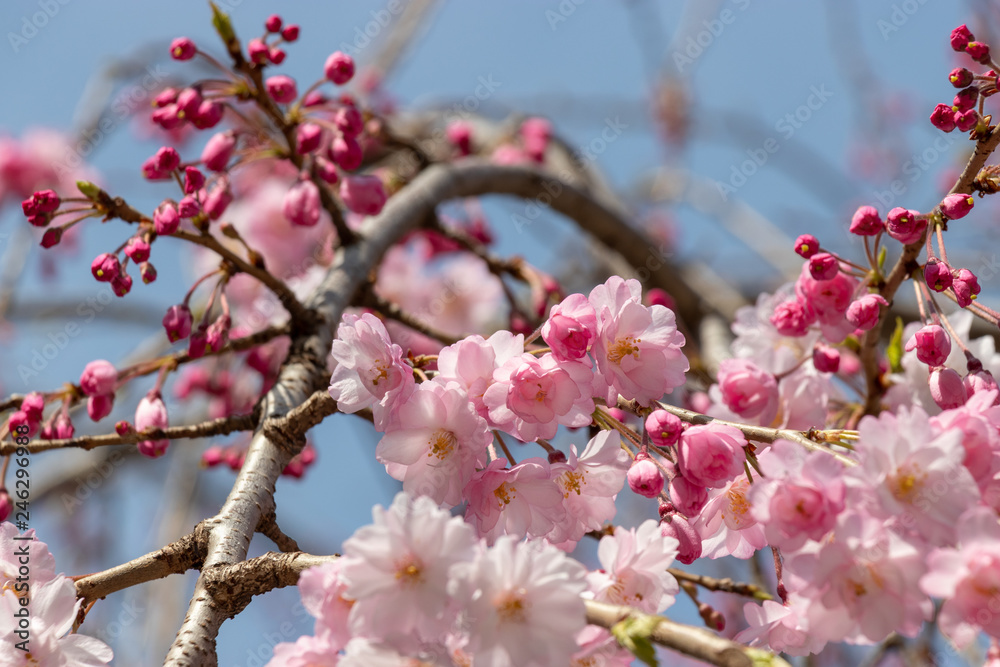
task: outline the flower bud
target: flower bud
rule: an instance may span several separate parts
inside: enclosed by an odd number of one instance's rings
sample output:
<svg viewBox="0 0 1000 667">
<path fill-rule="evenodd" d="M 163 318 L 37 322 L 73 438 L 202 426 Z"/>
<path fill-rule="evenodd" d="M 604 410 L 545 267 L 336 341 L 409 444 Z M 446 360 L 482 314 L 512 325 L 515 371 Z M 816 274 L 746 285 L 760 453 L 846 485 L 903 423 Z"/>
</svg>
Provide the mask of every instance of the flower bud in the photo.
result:
<svg viewBox="0 0 1000 667">
<path fill-rule="evenodd" d="M 129 421 L 121 420 L 116 423 L 115 427 L 116 433 L 120 436 L 124 436 L 129 435 L 135 432 L 133 425 Z"/>
<path fill-rule="evenodd" d="M 268 32 L 275 33 L 281 31 L 282 27 L 282 20 L 280 16 L 275 14 L 268 17 L 265 22 L 265 27 Z"/>
<path fill-rule="evenodd" d="M 646 455 L 639 453 L 627 473 L 627 481 L 632 491 L 639 495 L 649 498 L 654 498 L 663 490 L 664 480 L 660 470 L 654 462 Z"/>
<path fill-rule="evenodd" d="M 55 246 L 60 242 L 63 231 L 61 227 L 48 228 L 43 235 L 40 245 L 44 248 L 49 248 Z"/>
<path fill-rule="evenodd" d="M 470 124 L 460 120 L 451 122 L 446 129 L 446 136 L 449 141 L 457 150 L 459 155 L 464 157 L 471 154 L 472 150 L 471 137 L 472 128 Z"/>
<path fill-rule="evenodd" d="M 229 160 L 236 146 L 236 136 L 232 131 L 216 133 L 207 143 L 201 154 L 201 159 L 204 163 L 206 167 L 212 171 L 220 172 L 225 170 Z"/>
<path fill-rule="evenodd" d="M 327 58 L 324 67 L 325 77 L 336 85 L 343 85 L 350 81 L 354 74 L 355 70 L 355 63 L 351 57 L 337 50 Z"/>
<path fill-rule="evenodd" d="M 720 363 L 718 373 L 718 386 L 724 402 L 728 408 L 743 418 L 759 418 L 759 422 L 768 426 L 777 414 L 779 396 L 776 378 L 771 374 L 761 369 L 748 359 L 726 359 Z"/>
<path fill-rule="evenodd" d="M 282 29 L 281 34 L 283 39 L 287 42 L 294 42 L 299 38 L 300 28 L 297 24 L 290 24 Z"/>
<path fill-rule="evenodd" d="M 953 193 L 946 196 L 942 201 L 940 205 L 943 214 L 949 219 L 953 220 L 965 217 L 972 209 L 974 205 L 974 198 L 968 194 Z"/>
<path fill-rule="evenodd" d="M 27 428 L 27 437 L 32 437 L 38 432 L 39 428 L 40 422 L 36 420 L 32 420 L 23 410 L 19 410 L 12 413 L 8 421 L 8 428 L 11 433 L 17 433 L 19 429 Z"/>
<path fill-rule="evenodd" d="M 140 276 L 144 284 L 150 284 L 156 280 L 157 276 L 157 272 L 154 266 L 149 262 L 142 262 L 139 266 L 140 272 Z"/>
<path fill-rule="evenodd" d="M 158 392 L 152 392 L 142 398 L 138 404 L 134 421 L 136 430 L 140 433 L 155 429 L 164 429 L 168 427 L 168 420 L 166 408 Z M 169 444 L 167 439 L 152 441 L 142 441 L 137 444 L 139 453 L 150 458 L 155 458 L 164 454 Z"/>
<path fill-rule="evenodd" d="M 340 184 L 340 195 L 347 208 L 353 212 L 363 215 L 376 215 L 381 212 L 387 198 L 382 182 L 378 177 L 369 175 L 346 176 Z"/>
<path fill-rule="evenodd" d="M 947 332 L 940 326 L 932 324 L 925 326 L 916 332 L 908 341 L 905 346 L 906 351 L 916 350 L 917 358 L 922 362 L 932 367 L 943 366 L 950 353 L 952 344 Z"/>
<path fill-rule="evenodd" d="M 973 73 L 969 70 L 965 68 L 954 68 L 949 76 L 949 80 L 955 88 L 964 88 L 972 84 L 974 77 Z"/>
<path fill-rule="evenodd" d="M 82 392 L 88 396 L 110 394 L 115 391 L 118 378 L 118 373 L 114 366 L 107 360 L 94 360 L 86 365 L 80 377 L 79 383 Z"/>
<path fill-rule="evenodd" d="M 97 281 L 102 282 L 111 282 L 115 276 L 120 273 L 120 263 L 117 255 L 109 253 L 102 253 L 93 260 L 91 267 L 92 274 Z"/>
<path fill-rule="evenodd" d="M 207 345 L 207 326 L 201 324 L 197 330 L 190 335 L 188 353 L 191 358 L 195 359 L 203 357 L 206 351 Z"/>
<path fill-rule="evenodd" d="M 93 395 L 89 397 L 86 408 L 89 417 L 96 422 L 101 420 L 109 415 L 112 411 L 114 403 L 114 394 L 104 394 L 102 395 Z"/>
<path fill-rule="evenodd" d="M 37 392 L 31 392 L 25 396 L 20 405 L 20 410 L 26 414 L 29 420 L 36 422 L 42 422 L 45 400 L 41 393 Z"/>
<path fill-rule="evenodd" d="M 150 244 L 146 240 L 139 236 L 133 236 L 127 241 L 123 252 L 134 262 L 139 263 L 145 262 L 149 259 L 151 248 Z"/>
<path fill-rule="evenodd" d="M 659 447 L 668 447 L 676 444 L 683 430 L 683 422 L 676 416 L 666 410 L 658 409 L 650 413 L 645 420 L 645 427 L 651 441 Z"/>
<path fill-rule="evenodd" d="M 702 540 L 698 532 L 684 516 L 674 513 L 664 518 L 660 523 L 661 535 L 678 540 L 678 552 L 676 557 L 678 561 L 684 564 L 690 564 L 702 556 Z"/>
<path fill-rule="evenodd" d="M 956 126 L 960 131 L 967 132 L 975 128 L 979 121 L 979 115 L 975 109 L 972 109 L 955 113 L 954 116 Z"/>
<path fill-rule="evenodd" d="M 249 41 L 247 47 L 248 59 L 255 64 L 265 64 L 269 59 L 269 47 L 261 38 L 254 38 Z"/>
<path fill-rule="evenodd" d="M 196 115 L 203 100 L 199 89 L 189 87 L 182 90 L 178 95 L 176 102 L 179 112 L 185 120 L 189 120 Z"/>
<path fill-rule="evenodd" d="M 296 134 L 296 152 L 301 155 L 305 155 L 314 151 L 319 147 L 323 137 L 323 130 L 318 124 L 306 122 L 298 126 Z"/>
<path fill-rule="evenodd" d="M 924 271 L 924 276 L 926 284 L 934 291 L 941 292 L 952 286 L 953 281 L 953 277 L 951 269 L 946 263 L 935 259 L 931 259 L 925 264 Z"/>
<path fill-rule="evenodd" d="M 116 296 L 123 297 L 129 293 L 133 284 L 132 278 L 126 273 L 119 273 L 112 278 L 111 285 L 112 289 Z"/>
<path fill-rule="evenodd" d="M 865 294 L 850 304 L 846 312 L 846 318 L 849 323 L 859 329 L 867 331 L 875 327 L 878 321 L 880 313 L 880 306 L 888 306 L 887 300 L 879 294 Z"/>
<path fill-rule="evenodd" d="M 973 60 L 980 64 L 989 65 L 990 61 L 990 50 L 987 44 L 976 41 L 971 41 L 966 46 L 965 51 Z"/>
<path fill-rule="evenodd" d="M 954 112 L 950 106 L 943 104 L 937 104 L 934 110 L 930 116 L 930 120 L 934 127 L 944 132 L 950 132 L 954 130 L 956 126 L 955 121 L 955 116 Z"/>
<path fill-rule="evenodd" d="M 957 273 L 953 273 L 953 278 L 952 287 L 955 294 L 958 305 L 963 308 L 968 307 L 981 291 L 981 288 L 975 275 L 969 269 L 960 269 Z"/>
<path fill-rule="evenodd" d="M 283 203 L 282 210 L 285 218 L 294 225 L 305 226 L 315 226 L 320 219 L 320 195 L 317 186 L 306 177 L 293 184 L 286 194 Z"/>
<path fill-rule="evenodd" d="M 888 214 L 886 224 L 886 230 L 891 237 L 904 244 L 910 244 L 919 241 L 927 225 L 927 221 L 918 218 L 920 212 L 905 209 L 901 207 L 895 207 Z"/>
<path fill-rule="evenodd" d="M 884 229 L 883 223 L 876 208 L 872 206 L 866 205 L 858 208 L 854 214 L 849 229 L 851 233 L 861 236 L 874 236 Z"/>
<path fill-rule="evenodd" d="M 939 407 L 946 410 L 959 407 L 965 404 L 967 397 L 966 390 L 961 377 L 958 372 L 950 368 L 939 368 L 933 370 L 929 377 L 929 387 L 932 398 Z"/>
<path fill-rule="evenodd" d="M 707 487 L 692 482 L 681 475 L 676 475 L 670 480 L 668 488 L 671 500 L 678 511 L 688 517 L 696 517 L 708 501 Z"/>
<path fill-rule="evenodd" d="M 810 234 L 803 234 L 798 237 L 795 242 L 794 247 L 795 252 L 805 259 L 809 259 L 819 252 L 820 245 L 818 239 L 814 236 Z"/>
<path fill-rule="evenodd" d="M 180 226 L 181 218 L 174 203 L 166 199 L 154 211 L 153 219 L 155 232 L 159 235 L 169 235 L 175 233 Z"/>
<path fill-rule="evenodd" d="M 958 92 L 954 98 L 952 107 L 953 111 L 965 111 L 975 108 L 979 95 L 978 88 L 971 86 Z"/>
<path fill-rule="evenodd" d="M 177 211 L 180 218 L 185 219 L 195 218 L 201 211 L 201 206 L 197 199 L 191 195 L 187 195 L 178 202 Z"/>
<path fill-rule="evenodd" d="M 293 102 L 298 95 L 295 80 L 285 75 L 278 75 L 267 78 L 265 85 L 268 94 L 276 103 L 285 104 Z"/>
<path fill-rule="evenodd" d="M 197 50 L 193 41 L 186 37 L 180 37 L 173 40 L 170 46 L 170 55 L 174 60 L 185 61 L 193 58 Z"/>
<path fill-rule="evenodd" d="M 177 304 L 169 307 L 162 321 L 164 327 L 169 341 L 173 343 L 179 340 L 186 338 L 190 335 L 193 322 L 192 314 L 189 308 L 183 304 Z"/>
<path fill-rule="evenodd" d="M 361 146 L 356 139 L 344 136 L 337 136 L 331 143 L 329 151 L 330 158 L 342 169 L 346 171 L 352 171 L 361 166 L 364 157 L 363 150 Z"/>
<path fill-rule="evenodd" d="M 205 199 L 204 206 L 204 211 L 210 220 L 219 220 L 233 200 L 233 195 L 229 187 L 228 182 L 220 182 L 214 186 Z"/>
<path fill-rule="evenodd" d="M 316 173 L 323 181 L 331 185 L 337 184 L 340 178 L 339 174 L 334 164 L 322 157 L 318 156 L 315 159 Z"/>
<path fill-rule="evenodd" d="M 60 413 L 56 418 L 55 422 L 54 435 L 56 439 L 69 439 L 73 437 L 75 433 L 75 429 L 67 413 Z"/>
<path fill-rule="evenodd" d="M 809 327 L 816 321 L 815 311 L 807 305 L 796 299 L 784 302 L 778 305 L 770 318 L 770 322 L 775 326 L 779 334 L 783 336 L 798 337 L 804 336 L 807 332 Z"/>
<path fill-rule="evenodd" d="M 839 262 L 835 256 L 829 253 L 816 253 L 811 256 L 808 263 L 810 275 L 817 281 L 828 281 L 834 279 L 839 272 Z"/>
<path fill-rule="evenodd" d="M 208 328 L 206 334 L 206 341 L 207 349 L 213 352 L 217 352 L 223 348 L 229 339 L 229 333 L 231 326 L 231 318 L 227 315 L 220 315 Z"/>
<path fill-rule="evenodd" d="M 818 344 L 813 348 L 812 358 L 813 364 L 817 371 L 824 373 L 835 373 L 839 370 L 840 362 L 840 352 L 835 348 L 822 344 Z"/>
<path fill-rule="evenodd" d="M 361 114 L 355 106 L 352 105 L 339 108 L 334 115 L 334 122 L 337 127 L 344 136 L 354 138 L 361 134 L 364 128 L 364 124 Z"/>
</svg>

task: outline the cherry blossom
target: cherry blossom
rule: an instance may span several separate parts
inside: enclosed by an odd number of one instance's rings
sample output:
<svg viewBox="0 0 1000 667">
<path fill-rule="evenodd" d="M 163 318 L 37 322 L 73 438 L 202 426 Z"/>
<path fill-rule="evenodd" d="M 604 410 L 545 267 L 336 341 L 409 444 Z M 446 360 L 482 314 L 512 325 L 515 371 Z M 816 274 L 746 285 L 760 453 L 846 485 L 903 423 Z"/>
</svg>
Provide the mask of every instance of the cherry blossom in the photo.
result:
<svg viewBox="0 0 1000 667">
<path fill-rule="evenodd" d="M 662 535 L 657 521 L 647 520 L 637 528 L 627 529 L 616 527 L 614 534 L 602 537 L 598 547 L 598 556 L 602 569 L 587 575 L 588 588 L 596 600 L 631 606 L 649 613 L 658 613 L 672 605 L 679 588 L 676 579 L 666 571 L 677 555 L 678 540 Z"/>
</svg>

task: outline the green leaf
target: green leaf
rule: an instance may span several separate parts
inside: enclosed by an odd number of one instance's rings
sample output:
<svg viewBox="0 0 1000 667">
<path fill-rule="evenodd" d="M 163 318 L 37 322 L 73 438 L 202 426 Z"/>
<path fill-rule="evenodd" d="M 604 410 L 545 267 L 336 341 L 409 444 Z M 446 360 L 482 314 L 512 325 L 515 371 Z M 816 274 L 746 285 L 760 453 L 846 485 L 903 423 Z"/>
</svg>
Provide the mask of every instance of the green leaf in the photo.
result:
<svg viewBox="0 0 1000 667">
<path fill-rule="evenodd" d="M 220 10 L 214 2 L 210 2 L 213 14 L 212 21 L 213 26 L 227 47 L 237 39 L 229 16 Z"/>
<path fill-rule="evenodd" d="M 90 182 L 81 180 L 76 183 L 78 190 L 85 196 L 93 202 L 97 203 L 99 199 L 101 190 L 94 184 Z"/>
<path fill-rule="evenodd" d="M 649 616 L 636 617 L 630 616 L 612 627 L 611 632 L 621 646 L 627 649 L 641 661 L 650 667 L 658 667 L 658 662 L 655 653 L 655 648 L 650 638 L 652 633 L 659 624 L 659 619 Z"/>
<path fill-rule="evenodd" d="M 902 340 L 903 334 L 903 322 L 902 318 L 897 316 L 896 321 L 896 326 L 891 338 L 887 352 L 887 356 L 890 364 L 891 371 L 895 373 L 902 372 L 901 361 L 903 354 L 903 344 Z"/>
<path fill-rule="evenodd" d="M 887 247 L 883 246 L 880 250 L 877 260 L 879 274 L 883 272 L 886 259 L 887 255 Z"/>
</svg>

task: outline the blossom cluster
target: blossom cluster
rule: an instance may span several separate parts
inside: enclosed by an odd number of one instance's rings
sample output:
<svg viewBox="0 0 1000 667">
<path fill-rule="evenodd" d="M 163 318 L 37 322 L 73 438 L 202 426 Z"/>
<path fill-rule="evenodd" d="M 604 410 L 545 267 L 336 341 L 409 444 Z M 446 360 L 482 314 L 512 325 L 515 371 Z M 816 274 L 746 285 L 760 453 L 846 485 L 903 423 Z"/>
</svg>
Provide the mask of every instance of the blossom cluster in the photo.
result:
<svg viewBox="0 0 1000 667">
<path fill-rule="evenodd" d="M 586 625 L 584 598 L 633 606 L 653 614 L 672 605 L 679 584 L 666 570 L 676 555 L 677 539 L 662 535 L 656 521 L 649 520 L 636 529 L 621 529 L 602 538 L 598 553 L 603 569 L 592 572 L 544 540 L 521 541 L 512 535 L 501 536 L 490 546 L 462 518 L 452 516 L 429 497 L 399 493 L 389 508 L 375 507 L 372 524 L 361 528 L 343 544 L 343 557 L 303 573 L 298 582 L 304 606 L 316 619 L 314 634 L 277 646 L 269 667 L 309 665 L 365 667 L 376 664 L 397 665 L 412 657 L 427 665 L 446 666 L 474 664 L 478 667 L 541 667 L 549 665 L 629 665 L 632 658 L 603 628 Z"/>
</svg>

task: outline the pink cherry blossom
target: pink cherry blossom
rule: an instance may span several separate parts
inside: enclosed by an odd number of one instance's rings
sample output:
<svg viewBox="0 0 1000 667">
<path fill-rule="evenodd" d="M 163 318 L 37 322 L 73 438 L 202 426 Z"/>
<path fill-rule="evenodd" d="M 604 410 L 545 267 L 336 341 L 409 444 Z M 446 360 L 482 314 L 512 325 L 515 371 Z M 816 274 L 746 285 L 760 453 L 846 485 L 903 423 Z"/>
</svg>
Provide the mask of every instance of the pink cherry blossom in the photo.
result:
<svg viewBox="0 0 1000 667">
<path fill-rule="evenodd" d="M 539 537 L 547 535 L 565 519 L 566 511 L 563 504 L 563 492 L 556 484 L 548 461 L 537 457 L 527 459 L 507 470 L 507 460 L 502 458 L 494 460 L 484 469 L 475 473 L 464 491 L 468 504 L 465 517 L 476 529 L 477 534 L 492 544 L 500 535 L 509 534 L 519 538 L 526 536 Z"/>
<path fill-rule="evenodd" d="M 862 296 L 851 303 L 846 312 L 846 317 L 849 323 L 855 327 L 864 331 L 871 329 L 877 324 L 880 313 L 880 306 L 888 307 L 888 303 L 885 298 L 878 294 L 870 293 Z"/>
<path fill-rule="evenodd" d="M 483 398 L 491 424 L 514 435 L 522 441 L 531 441 L 541 438 L 549 439 L 555 435 L 559 424 L 574 427 L 589 425 L 595 407 L 592 396 L 593 373 L 590 367 L 579 361 L 559 361 L 550 353 L 539 358 L 527 353 L 509 360 L 493 373 L 494 382 L 485 392 Z"/>
<path fill-rule="evenodd" d="M 922 362 L 932 367 L 942 366 L 951 352 L 951 339 L 947 332 L 939 325 L 931 324 L 923 327 L 908 340 L 905 346 L 906 351 L 916 350 L 917 358 Z"/>
<path fill-rule="evenodd" d="M 749 558 L 759 549 L 763 548 L 767 543 L 763 526 L 753 517 L 749 500 L 750 484 L 745 475 L 736 479 L 721 489 L 709 490 L 709 498 L 695 524 L 702 538 L 703 556 L 714 559 L 729 555 L 743 559 Z"/>
<path fill-rule="evenodd" d="M 303 635 L 294 642 L 283 642 L 274 646 L 274 655 L 265 667 L 337 667 L 339 660 L 338 648 L 323 636 L 315 636 Z"/>
<path fill-rule="evenodd" d="M 594 288 L 588 298 L 597 312 L 599 332 L 592 351 L 603 379 L 607 386 L 608 403 L 614 405 L 619 394 L 627 400 L 636 400 L 643 404 L 647 404 L 684 383 L 685 374 L 689 367 L 688 362 L 681 349 L 685 339 L 677 330 L 674 313 L 663 306 L 645 307 L 641 302 L 641 288 L 638 281 L 613 276 L 604 284 Z"/>
<path fill-rule="evenodd" d="M 556 548 L 539 541 L 524 543 L 511 536 L 502 536 L 491 549 L 481 551 L 472 565 L 467 567 L 462 584 L 470 638 L 469 650 L 477 667 L 502 667 L 568 664 L 571 655 L 577 651 L 575 637 L 586 625 L 582 594 L 585 589 L 585 568 Z"/>
<path fill-rule="evenodd" d="M 751 487 L 748 497 L 752 505 L 751 513 L 754 519 L 763 525 L 768 544 L 789 551 L 800 548 L 807 540 L 818 541 L 833 529 L 838 515 L 845 507 L 846 486 L 841 475 L 843 466 L 832 457 L 822 452 L 809 453 L 798 444 L 780 439 L 772 444 L 766 455 L 760 457 L 759 462 L 764 478 L 755 482 Z"/>
<path fill-rule="evenodd" d="M 412 646 L 416 635 L 435 637 L 450 627 L 454 612 L 447 589 L 455 565 L 471 559 L 475 541 L 472 529 L 458 517 L 452 517 L 428 497 L 413 498 L 400 492 L 387 510 L 377 505 L 373 510 L 373 524 L 360 528 L 344 543 L 340 577 L 345 584 L 344 596 L 355 600 L 348 617 L 353 634 L 377 638 L 403 651 Z"/>
<path fill-rule="evenodd" d="M 974 395 L 961 407 L 945 411 L 929 420 L 935 429 L 944 432 L 957 430 L 961 432 L 961 444 L 964 450 L 963 464 L 975 480 L 984 496 L 1000 472 L 1000 408 L 994 405 L 994 401 L 997 394 L 994 390 Z"/>
<path fill-rule="evenodd" d="M 101 395 L 113 393 L 116 387 L 118 376 L 116 369 L 111 363 L 105 360 L 96 360 L 87 364 L 80 378 L 80 387 L 84 394 L 88 396 Z"/>
<path fill-rule="evenodd" d="M 476 468 L 486 465 L 486 448 L 493 439 L 485 421 L 477 412 L 457 383 L 442 384 L 435 382 L 426 382 L 419 385 L 406 401 L 397 406 L 397 422 L 388 429 L 376 448 L 376 458 L 385 465 L 390 476 L 403 482 L 403 490 L 412 495 L 427 495 L 437 503 L 452 507 L 462 502 L 462 490 L 471 478 Z"/>
<path fill-rule="evenodd" d="M 373 315 L 366 313 L 360 316 L 346 313 L 338 329 L 337 339 L 333 341 L 331 354 L 337 363 L 331 378 L 330 394 L 338 403 L 338 410 L 349 414 L 370 406 L 375 414 L 377 428 L 385 428 L 390 416 L 387 411 L 389 404 L 406 398 L 415 385 L 411 368 L 402 361 L 403 350 L 398 346 L 390 342 L 389 335 L 381 321 Z"/>
<path fill-rule="evenodd" d="M 757 418 L 761 424 L 768 425 L 774 420 L 778 411 L 778 384 L 773 375 L 764 371 L 748 359 L 727 359 L 720 362 L 718 373 L 718 384 L 723 400 L 732 411 L 743 418 Z"/>
<path fill-rule="evenodd" d="M 582 454 L 578 458 L 575 444 L 570 446 L 570 454 L 565 462 L 551 464 L 551 475 L 556 485 L 562 493 L 566 516 L 545 538 L 554 544 L 569 551 L 589 531 L 601 529 L 606 521 L 613 519 L 616 513 L 615 498 L 623 487 L 630 460 L 622 446 L 620 434 L 615 431 L 602 431 L 589 441 Z"/>
<path fill-rule="evenodd" d="M 928 571 L 920 580 L 920 589 L 927 594 L 944 600 L 938 620 L 941 631 L 962 649 L 972 643 L 981 629 L 994 638 L 1000 638 L 1000 528 L 995 511 L 982 507 L 972 507 L 961 517 L 956 531 L 961 548 L 946 547 L 934 550 L 927 558 Z"/>
<path fill-rule="evenodd" d="M 488 388 L 494 381 L 494 371 L 511 359 L 524 353 L 524 336 L 520 334 L 516 335 L 506 331 L 498 331 L 487 339 L 477 335 L 467 337 L 450 346 L 443 348 L 438 354 L 438 366 L 439 374 L 436 380 L 457 382 L 467 393 L 480 415 L 487 416 L 488 410 L 483 401 L 483 396 Z"/>
<path fill-rule="evenodd" d="M 759 604 L 755 602 L 747 602 L 743 608 L 749 627 L 736 635 L 735 640 L 741 642 L 796 656 L 802 656 L 821 651 L 827 642 L 826 634 L 823 630 L 822 624 L 810 624 L 811 617 L 815 617 L 812 601 L 799 595 L 791 594 L 787 605 L 773 600 L 766 600 Z"/>
<path fill-rule="evenodd" d="M 561 361 L 575 360 L 585 357 L 596 336 L 597 330 L 597 317 L 594 308 L 583 294 L 571 294 L 560 303 L 553 306 L 550 311 L 549 318 L 542 327 L 541 334 L 552 350 L 553 355 Z"/>
<path fill-rule="evenodd" d="M 673 604 L 675 594 L 680 590 L 677 582 L 667 570 L 677 555 L 678 543 L 674 538 L 662 536 L 658 521 L 648 519 L 637 528 L 627 529 L 617 526 L 613 535 L 602 536 L 598 548 L 598 557 L 602 569 L 587 575 L 588 588 L 596 600 L 612 603 L 631 606 L 648 613 L 659 613 Z"/>
<path fill-rule="evenodd" d="M 303 605 L 310 614 L 316 618 L 315 635 L 326 638 L 336 649 L 344 646 L 350 639 L 348 620 L 353 601 L 345 597 L 345 584 L 340 575 L 340 571 L 343 561 L 339 560 L 305 570 L 299 577 L 298 586 Z"/>
<path fill-rule="evenodd" d="M 745 457 L 743 448 L 748 443 L 742 433 L 735 427 L 714 423 L 692 426 L 682 433 L 677 449 L 678 455 L 678 464 L 681 474 L 692 483 L 707 487 L 722 488 L 736 476 L 742 474 Z"/>
</svg>

